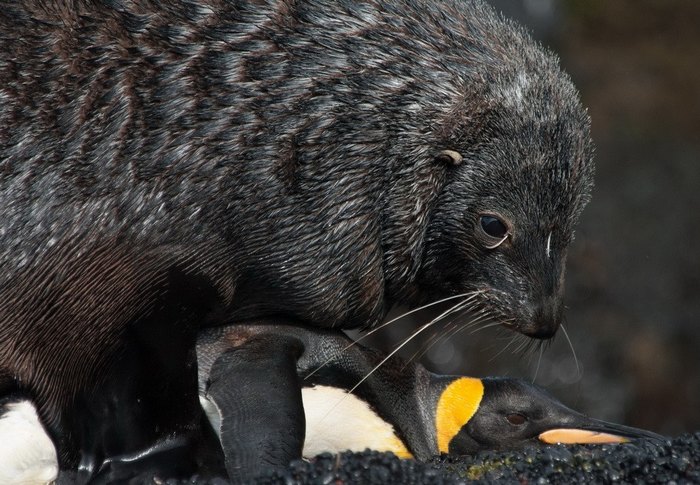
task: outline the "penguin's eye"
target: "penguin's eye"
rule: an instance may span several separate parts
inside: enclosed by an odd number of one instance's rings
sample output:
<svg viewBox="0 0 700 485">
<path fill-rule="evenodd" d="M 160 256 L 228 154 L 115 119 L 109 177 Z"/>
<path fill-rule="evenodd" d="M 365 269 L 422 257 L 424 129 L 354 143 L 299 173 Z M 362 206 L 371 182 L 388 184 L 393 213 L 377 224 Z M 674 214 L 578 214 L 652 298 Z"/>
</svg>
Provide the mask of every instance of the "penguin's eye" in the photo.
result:
<svg viewBox="0 0 700 485">
<path fill-rule="evenodd" d="M 517 413 L 511 413 L 506 416 L 507 421 L 511 424 L 514 425 L 519 426 L 524 424 L 527 420 L 527 419 L 524 415 Z"/>
<path fill-rule="evenodd" d="M 480 218 L 480 224 L 483 231 L 489 236 L 496 239 L 501 239 L 505 238 L 508 234 L 508 229 L 506 225 L 502 220 L 495 216 L 489 215 L 482 215 Z"/>
</svg>

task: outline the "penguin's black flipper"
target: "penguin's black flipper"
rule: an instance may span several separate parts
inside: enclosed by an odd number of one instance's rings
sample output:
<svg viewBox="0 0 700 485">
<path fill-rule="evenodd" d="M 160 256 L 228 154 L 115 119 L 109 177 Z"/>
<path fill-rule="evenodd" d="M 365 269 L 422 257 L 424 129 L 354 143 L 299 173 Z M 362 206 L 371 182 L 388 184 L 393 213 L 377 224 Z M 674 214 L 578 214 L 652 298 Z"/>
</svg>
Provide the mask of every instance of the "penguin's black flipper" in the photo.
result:
<svg viewBox="0 0 700 485">
<path fill-rule="evenodd" d="M 279 335 L 257 335 L 220 355 L 212 366 L 205 397 L 214 403 L 220 417 L 220 436 L 229 476 L 233 483 L 246 482 L 265 469 L 285 468 L 291 460 L 301 458 L 305 434 L 305 418 L 300 384 L 296 369 L 297 361 L 303 351 L 303 344 L 296 338 Z"/>
</svg>

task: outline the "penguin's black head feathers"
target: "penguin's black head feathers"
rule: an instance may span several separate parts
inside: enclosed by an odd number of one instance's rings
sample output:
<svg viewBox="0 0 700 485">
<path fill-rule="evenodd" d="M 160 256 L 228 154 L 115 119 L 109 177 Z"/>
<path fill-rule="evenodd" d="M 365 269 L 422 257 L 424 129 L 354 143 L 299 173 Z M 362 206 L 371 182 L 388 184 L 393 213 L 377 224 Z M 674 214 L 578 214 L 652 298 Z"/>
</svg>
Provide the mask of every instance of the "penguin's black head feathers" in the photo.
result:
<svg viewBox="0 0 700 485">
<path fill-rule="evenodd" d="M 467 454 L 486 449 L 511 449 L 531 445 L 562 443 L 621 443 L 640 438 L 660 440 L 665 438 L 650 432 L 590 418 L 569 408 L 543 390 L 520 379 L 508 378 L 486 378 L 481 380 L 484 387 L 482 398 L 475 413 L 449 442 L 449 454 Z"/>
</svg>

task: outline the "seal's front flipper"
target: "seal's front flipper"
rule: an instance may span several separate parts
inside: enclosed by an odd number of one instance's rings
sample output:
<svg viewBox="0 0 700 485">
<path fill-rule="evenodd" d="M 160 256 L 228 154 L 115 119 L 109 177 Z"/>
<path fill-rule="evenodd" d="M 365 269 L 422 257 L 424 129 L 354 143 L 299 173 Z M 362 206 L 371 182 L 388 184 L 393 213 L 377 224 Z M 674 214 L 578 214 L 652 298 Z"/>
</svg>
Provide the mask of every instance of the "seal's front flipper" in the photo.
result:
<svg viewBox="0 0 700 485">
<path fill-rule="evenodd" d="M 215 408 L 220 420 L 219 431 L 229 477 L 234 483 L 245 482 L 265 469 L 284 468 L 291 460 L 301 458 L 305 432 L 305 420 L 300 385 L 296 369 L 296 363 L 303 350 L 302 342 L 292 337 L 259 334 L 220 355 L 212 366 L 203 404 L 210 417 Z"/>
</svg>

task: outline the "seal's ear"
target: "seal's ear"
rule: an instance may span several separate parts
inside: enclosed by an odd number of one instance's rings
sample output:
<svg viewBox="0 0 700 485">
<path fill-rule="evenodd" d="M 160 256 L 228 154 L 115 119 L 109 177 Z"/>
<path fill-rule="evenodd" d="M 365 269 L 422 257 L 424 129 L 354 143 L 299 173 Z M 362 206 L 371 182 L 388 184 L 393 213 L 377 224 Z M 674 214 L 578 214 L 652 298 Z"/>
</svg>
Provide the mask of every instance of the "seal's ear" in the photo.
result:
<svg viewBox="0 0 700 485">
<path fill-rule="evenodd" d="M 443 150 L 437 154 L 436 159 L 438 162 L 443 163 L 450 165 L 457 166 L 461 164 L 463 160 L 463 158 L 461 154 L 453 150 Z"/>
</svg>

